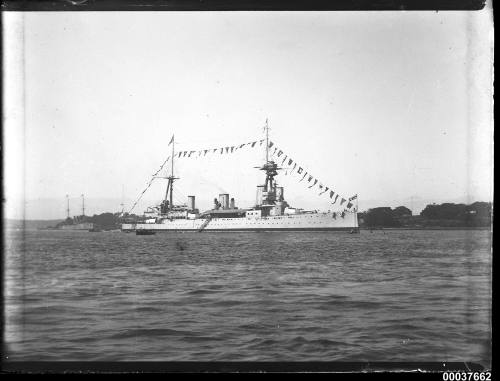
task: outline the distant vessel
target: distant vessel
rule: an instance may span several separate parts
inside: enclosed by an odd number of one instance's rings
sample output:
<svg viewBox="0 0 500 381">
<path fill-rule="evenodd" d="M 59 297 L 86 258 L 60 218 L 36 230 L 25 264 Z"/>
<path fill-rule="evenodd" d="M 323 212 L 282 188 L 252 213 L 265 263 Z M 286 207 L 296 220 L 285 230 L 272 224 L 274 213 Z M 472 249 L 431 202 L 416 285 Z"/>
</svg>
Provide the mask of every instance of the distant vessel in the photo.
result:
<svg viewBox="0 0 500 381">
<path fill-rule="evenodd" d="M 135 231 L 139 234 L 174 231 L 215 232 L 266 231 L 336 231 L 359 232 L 357 210 L 346 210 L 335 212 L 324 212 L 308 211 L 290 206 L 285 199 L 283 186 L 278 186 L 275 178 L 281 168 L 273 161 L 269 159 L 269 129 L 266 124 L 266 159 L 264 164 L 257 168 L 265 173 L 265 183 L 257 186 L 255 206 L 248 208 L 242 209 L 235 206 L 235 200 L 225 193 L 214 199 L 214 207 L 210 210 L 200 213 L 195 204 L 195 196 L 188 196 L 187 204 L 173 205 L 173 184 L 178 178 L 174 176 L 174 143 L 172 137 L 172 165 L 164 200 L 158 206 L 149 208 L 144 214 L 144 221 L 133 223 L 123 223 L 121 230 L 125 232 Z"/>
<path fill-rule="evenodd" d="M 70 217 L 69 198 L 66 194 L 67 204 L 67 218 L 55 226 L 55 229 L 62 230 L 77 230 L 94 231 L 94 223 L 86 221 L 88 219 L 85 215 L 85 203 L 84 196 L 82 193 L 82 216 L 76 216 L 72 218 Z"/>
</svg>

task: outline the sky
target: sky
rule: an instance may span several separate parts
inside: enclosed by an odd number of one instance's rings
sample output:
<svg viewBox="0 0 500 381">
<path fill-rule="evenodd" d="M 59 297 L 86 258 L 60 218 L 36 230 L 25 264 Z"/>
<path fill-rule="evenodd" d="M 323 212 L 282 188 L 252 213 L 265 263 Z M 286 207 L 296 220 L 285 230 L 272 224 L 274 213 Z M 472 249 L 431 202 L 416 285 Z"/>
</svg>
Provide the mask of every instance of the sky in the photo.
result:
<svg viewBox="0 0 500 381">
<path fill-rule="evenodd" d="M 176 149 L 189 150 L 230 146 L 264 138 L 263 127 L 268 118 L 271 140 L 325 185 L 348 197 L 358 193 L 360 210 L 376 206 L 397 206 L 404 203 L 418 213 L 428 202 L 471 202 L 492 200 L 492 54 L 493 50 L 492 14 L 487 10 L 476 12 L 60 12 L 3 13 L 4 39 L 4 174 L 5 214 L 7 218 L 55 219 L 66 217 L 66 194 L 70 196 L 72 214 L 80 214 L 81 194 L 85 194 L 87 214 L 120 210 L 123 201 L 127 212 L 170 152 L 169 140 L 175 135 Z M 233 154 L 176 161 L 175 199 L 184 203 L 188 195 L 195 195 L 200 209 L 210 209 L 212 199 L 222 192 L 230 193 L 240 208 L 253 205 L 256 186 L 263 181 L 263 174 L 254 168 L 264 161 L 264 148 L 258 147 Z M 285 187 L 285 197 L 292 206 L 323 210 L 335 209 L 330 200 L 296 176 L 282 172 L 276 180 Z M 132 212 L 141 213 L 147 206 L 159 202 L 165 193 L 165 180 L 157 179 Z"/>
</svg>

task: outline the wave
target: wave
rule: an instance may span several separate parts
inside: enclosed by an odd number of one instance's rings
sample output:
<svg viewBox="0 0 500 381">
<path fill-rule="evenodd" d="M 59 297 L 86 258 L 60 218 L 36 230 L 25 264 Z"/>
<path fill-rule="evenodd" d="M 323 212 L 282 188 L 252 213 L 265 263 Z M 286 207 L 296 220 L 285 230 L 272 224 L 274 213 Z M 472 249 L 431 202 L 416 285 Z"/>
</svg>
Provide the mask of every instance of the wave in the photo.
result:
<svg viewBox="0 0 500 381">
<path fill-rule="evenodd" d="M 193 335 L 193 332 L 189 331 L 172 329 L 166 328 L 140 328 L 138 329 L 128 329 L 124 331 L 113 334 L 108 336 L 108 338 L 115 339 L 122 339 L 142 337 L 146 337 L 157 338 L 163 336 L 177 336 L 188 337 Z"/>
</svg>

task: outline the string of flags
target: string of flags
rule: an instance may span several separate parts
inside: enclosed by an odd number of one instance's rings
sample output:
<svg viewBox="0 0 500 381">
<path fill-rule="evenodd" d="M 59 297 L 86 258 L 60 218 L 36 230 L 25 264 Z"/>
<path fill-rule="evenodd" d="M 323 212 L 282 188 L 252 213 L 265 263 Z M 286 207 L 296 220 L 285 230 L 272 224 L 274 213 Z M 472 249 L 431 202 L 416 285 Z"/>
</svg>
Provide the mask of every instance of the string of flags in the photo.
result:
<svg viewBox="0 0 500 381">
<path fill-rule="evenodd" d="M 131 213 L 146 191 L 149 189 L 157 175 L 159 174 L 169 160 L 170 160 L 171 156 L 168 156 L 166 160 L 164 161 L 160 167 L 152 176 L 150 180 L 147 184 L 146 188 L 141 192 L 138 198 L 134 203 L 132 207 L 130 208 L 129 213 Z M 168 144 L 172 143 L 172 141 Z"/>
<path fill-rule="evenodd" d="M 234 153 L 242 149 L 247 148 L 253 148 L 257 146 L 262 146 L 266 139 L 262 139 L 260 140 L 252 141 L 238 145 L 229 146 L 203 149 L 199 150 L 188 150 L 176 152 L 174 156 L 176 158 L 195 158 L 204 157 L 208 154 L 225 154 Z"/>
<path fill-rule="evenodd" d="M 140 200 L 146 191 L 148 190 L 155 178 L 153 177 L 148 183 L 146 187 L 140 194 L 136 201 L 135 201 L 133 205 L 130 209 L 128 213 L 131 213 L 132 211 Z"/>
<path fill-rule="evenodd" d="M 300 179 L 299 182 L 305 182 L 309 189 L 317 187 L 319 191 L 318 195 L 322 195 L 326 194 L 330 198 L 331 204 L 336 204 L 338 200 L 341 207 L 345 204 L 345 208 L 350 209 L 355 205 L 352 201 L 357 200 L 357 194 L 351 197 L 347 198 L 340 196 L 331 186 L 327 186 L 303 167 L 296 162 L 273 142 L 269 142 L 268 148 L 269 147 L 271 154 L 281 166 L 285 165 L 289 167 L 286 168 L 285 175 L 297 174 Z"/>
<path fill-rule="evenodd" d="M 173 156 L 175 160 L 175 158 L 192 158 L 204 157 L 208 154 L 212 154 L 216 153 L 221 154 L 235 153 L 239 150 L 246 148 L 253 148 L 257 146 L 262 146 L 266 139 L 262 139 L 260 140 L 252 141 L 237 145 L 231 146 L 204 149 L 200 150 L 187 150 L 183 151 L 175 152 Z M 151 180 L 147 184 L 146 188 L 140 193 L 138 198 L 128 212 L 131 213 L 146 191 L 149 189 L 157 175 L 160 173 L 166 164 L 172 158 L 169 155 L 166 160 L 162 164 L 158 170 L 153 174 Z M 173 135 L 172 138 L 168 145 L 173 144 Z"/>
<path fill-rule="evenodd" d="M 345 204 L 345 208 L 350 209 L 354 206 L 353 200 L 357 200 L 357 194 L 347 198 L 340 196 L 332 187 L 327 186 L 294 160 L 274 143 L 270 141 L 268 145 L 271 154 L 281 166 L 287 165 L 285 175 L 297 174 L 300 179 L 299 183 L 304 181 L 309 189 L 317 187 L 319 191 L 318 196 L 326 195 L 330 198 L 331 205 L 336 204 L 338 200 L 341 207 Z M 237 145 L 197 150 L 187 150 L 175 152 L 173 158 L 195 158 L 204 157 L 210 154 L 216 154 L 220 155 L 233 153 L 245 148 L 252 148 L 264 145 L 265 139 L 252 141 Z M 142 191 L 130 210 L 129 213 L 133 210 L 144 194 L 149 188 L 158 174 L 159 174 L 167 163 L 172 158 L 170 155 L 162 164 L 158 170 L 153 174 L 151 179 L 147 184 L 146 188 Z M 173 137 L 169 144 L 173 143 Z"/>
</svg>

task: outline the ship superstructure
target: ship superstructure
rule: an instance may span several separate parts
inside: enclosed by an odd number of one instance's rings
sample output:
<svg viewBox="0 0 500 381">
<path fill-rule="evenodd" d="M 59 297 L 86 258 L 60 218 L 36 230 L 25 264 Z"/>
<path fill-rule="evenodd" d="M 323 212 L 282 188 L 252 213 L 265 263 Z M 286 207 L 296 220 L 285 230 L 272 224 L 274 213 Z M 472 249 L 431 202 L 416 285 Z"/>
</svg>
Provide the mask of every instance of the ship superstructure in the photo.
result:
<svg viewBox="0 0 500 381">
<path fill-rule="evenodd" d="M 229 194 L 223 193 L 214 199 L 214 204 L 212 209 L 202 212 L 197 209 L 194 195 L 188 196 L 187 204 L 173 205 L 173 194 L 174 182 L 180 178 L 174 176 L 174 137 L 171 141 L 172 147 L 171 171 L 169 176 L 161 177 L 168 180 L 164 198 L 160 205 L 148 208 L 145 214 L 145 220 L 139 223 L 122 223 L 122 231 L 136 231 L 139 235 L 149 232 L 172 231 L 315 231 L 343 231 L 358 232 L 357 209 L 334 212 L 326 212 L 308 211 L 290 206 L 285 199 L 284 187 L 280 186 L 275 179 L 282 168 L 269 157 L 269 129 L 266 122 L 266 156 L 265 163 L 257 168 L 265 173 L 265 179 L 263 184 L 257 186 L 255 204 L 249 208 L 238 208 L 234 198 L 230 198 Z"/>
</svg>

